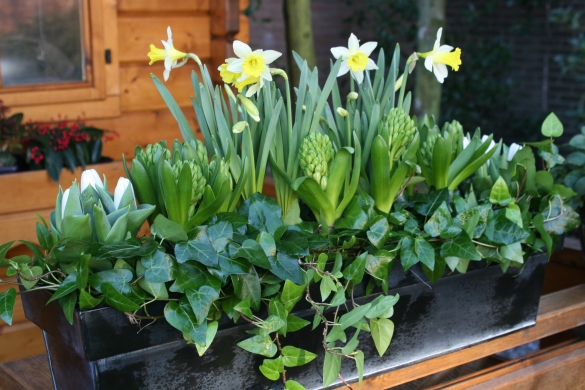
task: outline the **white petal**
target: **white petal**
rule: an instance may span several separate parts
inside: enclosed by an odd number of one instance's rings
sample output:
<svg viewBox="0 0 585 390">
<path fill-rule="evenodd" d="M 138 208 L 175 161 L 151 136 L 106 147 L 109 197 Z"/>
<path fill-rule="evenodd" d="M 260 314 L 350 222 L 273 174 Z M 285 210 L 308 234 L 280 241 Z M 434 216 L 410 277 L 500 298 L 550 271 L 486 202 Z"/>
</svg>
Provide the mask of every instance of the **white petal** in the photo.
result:
<svg viewBox="0 0 585 390">
<path fill-rule="evenodd" d="M 377 65 L 375 63 L 372 59 L 368 59 L 368 61 L 366 67 L 367 70 L 371 70 L 378 69 Z"/>
<path fill-rule="evenodd" d="M 438 81 L 438 82 L 443 83 L 445 78 L 441 73 L 441 72 L 435 64 L 433 67 L 433 72 L 435 75 Z"/>
<path fill-rule="evenodd" d="M 482 144 L 483 143 L 487 140 L 489 136 L 487 135 L 483 135 L 481 139 Z"/>
<path fill-rule="evenodd" d="M 114 205 L 116 209 L 118 209 L 122 197 L 124 193 L 130 182 L 127 178 L 120 177 L 114 192 Z"/>
<path fill-rule="evenodd" d="M 225 61 L 226 64 L 229 64 L 234 61 L 238 59 L 236 58 L 227 58 Z"/>
<path fill-rule="evenodd" d="M 465 137 L 464 136 L 462 140 L 463 144 L 463 149 L 465 149 L 470 143 L 470 142 L 469 138 Z"/>
<path fill-rule="evenodd" d="M 360 46 L 359 51 L 364 53 L 365 55 L 369 57 L 372 52 L 377 46 L 377 42 L 367 42 Z"/>
<path fill-rule="evenodd" d="M 169 25 L 167 29 L 168 40 L 171 41 L 172 39 L 172 33 L 171 28 Z"/>
<path fill-rule="evenodd" d="M 351 70 L 347 64 L 347 60 L 343 60 L 340 66 L 340 68 L 338 72 L 337 77 L 344 75 Z"/>
<path fill-rule="evenodd" d="M 241 59 L 237 59 L 228 64 L 227 69 L 229 71 L 235 73 L 242 73 L 243 71 L 243 60 Z"/>
<path fill-rule="evenodd" d="M 359 47 L 359 41 L 356 36 L 355 36 L 352 32 L 348 41 L 348 49 L 350 54 L 352 54 L 358 51 Z"/>
<path fill-rule="evenodd" d="M 445 78 L 448 76 L 448 70 L 446 65 L 441 63 L 437 63 L 439 64 L 435 64 L 435 66 L 440 72 L 444 79 Z"/>
<path fill-rule="evenodd" d="M 433 71 L 433 59 L 431 55 L 430 55 L 425 58 L 425 60 L 424 65 L 427 70 L 431 72 Z"/>
<path fill-rule="evenodd" d="M 348 49 L 340 46 L 341 47 L 337 47 L 331 48 L 331 52 L 336 59 L 340 57 L 343 59 L 348 58 L 350 54 Z"/>
<path fill-rule="evenodd" d="M 442 33 L 442 27 L 438 29 L 437 33 L 437 37 L 434 45 L 434 49 L 432 50 L 436 50 L 438 49 L 440 45 L 440 41 Z"/>
<path fill-rule="evenodd" d="M 245 96 L 247 97 L 251 97 L 252 96 L 260 89 L 261 85 L 262 84 L 258 82 L 249 87 L 247 91 Z"/>
<path fill-rule="evenodd" d="M 361 84 L 364 78 L 364 73 L 363 71 L 359 71 L 355 72 L 352 71 L 351 73 L 354 78 L 357 82 L 359 84 Z"/>
<path fill-rule="evenodd" d="M 507 161 L 511 161 L 516 153 L 522 148 L 519 144 L 513 143 L 512 143 L 509 148 L 507 157 Z"/>
<path fill-rule="evenodd" d="M 165 69 L 171 70 L 173 66 L 174 61 L 173 61 L 172 57 L 167 56 L 164 61 L 164 65 Z"/>
<path fill-rule="evenodd" d="M 455 48 L 449 45 L 441 45 L 437 50 L 437 51 L 442 52 L 450 52 Z"/>
<path fill-rule="evenodd" d="M 265 50 L 267 51 L 263 51 L 262 56 L 266 65 L 267 65 L 271 63 L 282 55 L 280 52 L 273 50 Z"/>
<path fill-rule="evenodd" d="M 245 58 L 251 54 L 252 54 L 252 51 L 250 47 L 246 44 L 238 40 L 235 40 L 233 44 L 234 53 L 240 58 Z"/>
<path fill-rule="evenodd" d="M 273 80 L 272 79 L 272 77 L 268 67 L 265 67 L 260 76 L 260 77 L 269 81 Z"/>
<path fill-rule="evenodd" d="M 65 209 L 70 192 L 70 189 L 68 189 L 63 193 L 61 207 L 62 214 L 62 218 L 64 218 Z"/>
<path fill-rule="evenodd" d="M 163 71 L 163 75 L 164 81 L 167 81 L 169 77 L 170 73 L 170 69 L 166 69 Z"/>
</svg>

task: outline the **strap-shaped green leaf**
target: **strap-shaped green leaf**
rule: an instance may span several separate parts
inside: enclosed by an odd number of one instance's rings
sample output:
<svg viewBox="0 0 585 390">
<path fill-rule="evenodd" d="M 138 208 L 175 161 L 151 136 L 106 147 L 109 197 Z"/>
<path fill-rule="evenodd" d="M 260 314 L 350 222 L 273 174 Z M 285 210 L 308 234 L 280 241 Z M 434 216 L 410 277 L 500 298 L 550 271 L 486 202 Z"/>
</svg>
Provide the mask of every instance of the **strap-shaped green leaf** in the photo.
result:
<svg viewBox="0 0 585 390">
<path fill-rule="evenodd" d="M 188 141 L 196 138 L 185 116 L 176 101 L 168 90 L 164 85 L 155 75 L 151 73 L 151 77 L 155 85 L 161 96 L 167 105 L 173 116 L 179 125 L 179 127 L 182 136 L 185 141 Z"/>
</svg>

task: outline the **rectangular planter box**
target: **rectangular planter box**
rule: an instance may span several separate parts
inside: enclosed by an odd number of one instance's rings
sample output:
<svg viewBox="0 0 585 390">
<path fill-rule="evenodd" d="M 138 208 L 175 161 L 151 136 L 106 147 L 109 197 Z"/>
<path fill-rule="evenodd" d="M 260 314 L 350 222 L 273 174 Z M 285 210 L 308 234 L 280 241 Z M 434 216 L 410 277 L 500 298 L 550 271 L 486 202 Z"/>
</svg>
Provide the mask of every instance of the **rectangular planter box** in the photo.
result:
<svg viewBox="0 0 585 390">
<path fill-rule="evenodd" d="M 124 389 L 246 389 L 253 390 L 282 388 L 282 384 L 272 383 L 257 370 L 264 357 L 251 354 L 236 346 L 238 342 L 252 336 L 244 332 L 251 325 L 228 322 L 222 323 L 212 345 L 203 357 L 198 356 L 194 345 L 187 345 L 181 334 L 162 319 L 142 328 L 129 322 L 124 314 L 107 307 L 75 312 L 73 327 L 67 323 L 57 302 L 45 305 L 50 295 L 45 291 L 22 294 L 26 316 L 43 330 L 53 377 L 55 389 Z M 421 268 L 414 267 L 405 273 L 397 266 L 390 276 L 390 294 L 400 294 L 400 299 L 394 308 L 395 331 L 390 347 L 383 357 L 378 356 L 369 332 L 360 332 L 360 348 L 365 354 L 365 376 L 369 377 L 473 345 L 535 324 L 547 259 L 544 253 L 530 258 L 521 273 L 512 269 L 503 274 L 499 266 L 486 267 L 484 262 L 471 262 L 477 267 L 464 274 L 447 275 L 434 284 L 422 282 L 425 278 Z M 322 329 L 311 331 L 309 326 L 288 336 L 284 343 L 319 353 L 319 357 L 308 365 L 287 369 L 287 378 L 296 380 L 309 389 L 321 389 L 323 360 Z M 353 361 L 342 362 L 342 374 L 347 381 L 358 378 Z M 312 320 L 312 310 L 300 310 L 296 315 Z M 366 297 L 357 298 L 356 303 L 362 304 L 375 298 L 377 293 Z"/>
</svg>

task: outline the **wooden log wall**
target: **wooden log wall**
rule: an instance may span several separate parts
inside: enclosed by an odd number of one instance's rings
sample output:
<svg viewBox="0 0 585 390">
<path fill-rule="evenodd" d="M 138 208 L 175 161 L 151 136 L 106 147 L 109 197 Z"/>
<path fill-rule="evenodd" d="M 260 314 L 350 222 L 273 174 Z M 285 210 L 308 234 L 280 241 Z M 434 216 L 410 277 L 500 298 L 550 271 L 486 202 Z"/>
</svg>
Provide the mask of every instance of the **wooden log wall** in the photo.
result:
<svg viewBox="0 0 585 390">
<path fill-rule="evenodd" d="M 172 27 L 174 45 L 178 50 L 196 53 L 212 71 L 214 80 L 219 82 L 217 68 L 229 56 L 234 56 L 231 50 L 233 39 L 249 42 L 248 19 L 241 13 L 247 6 L 247 0 L 95 0 L 103 3 L 101 19 L 103 23 L 99 36 L 91 37 L 95 42 L 111 51 L 112 63 L 104 66 L 103 83 L 97 89 L 104 92 L 103 98 L 91 101 L 72 101 L 60 90 L 61 100 L 48 102 L 41 97 L 36 101 L 0 92 L 0 97 L 15 112 L 23 112 L 26 120 L 49 120 L 61 114 L 71 118 L 81 117 L 97 127 L 118 131 L 120 137 L 104 144 L 103 155 L 113 158 L 116 162 L 100 165 L 98 173 L 106 173 L 112 190 L 120 176 L 124 176 L 121 163 L 122 154 L 131 160 L 136 145 L 145 146 L 163 139 L 170 143 L 175 139 L 182 139 L 177 125 L 149 76 L 153 72 L 161 81 L 164 68 L 161 61 L 149 66 L 147 54 L 151 43 L 162 48 L 161 41 L 167 39 L 167 25 Z M 47 218 L 53 207 L 58 188 L 43 171 L 0 175 L 0 243 L 21 239 L 36 242 L 35 227 L 35 212 Z M 45 349 L 40 330 L 26 319 L 18 299 L 11 328 L 0 321 L 0 363 L 44 353 Z M 193 128 L 198 129 L 190 100 L 193 93 L 190 80 L 190 72 L 198 68 L 193 61 L 183 67 L 173 70 L 166 85 L 182 108 Z M 74 178 L 80 178 L 81 168 L 74 175 L 64 169 L 61 178 L 62 185 L 67 187 Z M 0 292 L 5 291 L 10 285 L 0 284 Z M 12 255 L 23 250 L 22 246 L 12 250 Z"/>
</svg>

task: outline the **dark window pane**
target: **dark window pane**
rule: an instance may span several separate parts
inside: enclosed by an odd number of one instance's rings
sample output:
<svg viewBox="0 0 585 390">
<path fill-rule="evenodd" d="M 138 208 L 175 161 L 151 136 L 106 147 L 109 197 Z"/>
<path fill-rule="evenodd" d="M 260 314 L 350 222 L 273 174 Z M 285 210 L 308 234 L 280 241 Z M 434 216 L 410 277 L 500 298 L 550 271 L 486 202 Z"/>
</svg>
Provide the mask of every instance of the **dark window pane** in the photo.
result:
<svg viewBox="0 0 585 390">
<path fill-rule="evenodd" d="M 3 86 L 11 86 L 81 81 L 85 80 L 84 63 L 84 56 L 82 50 L 82 23 L 81 0 L 1 0 L 0 5 L 0 71 Z"/>
</svg>

